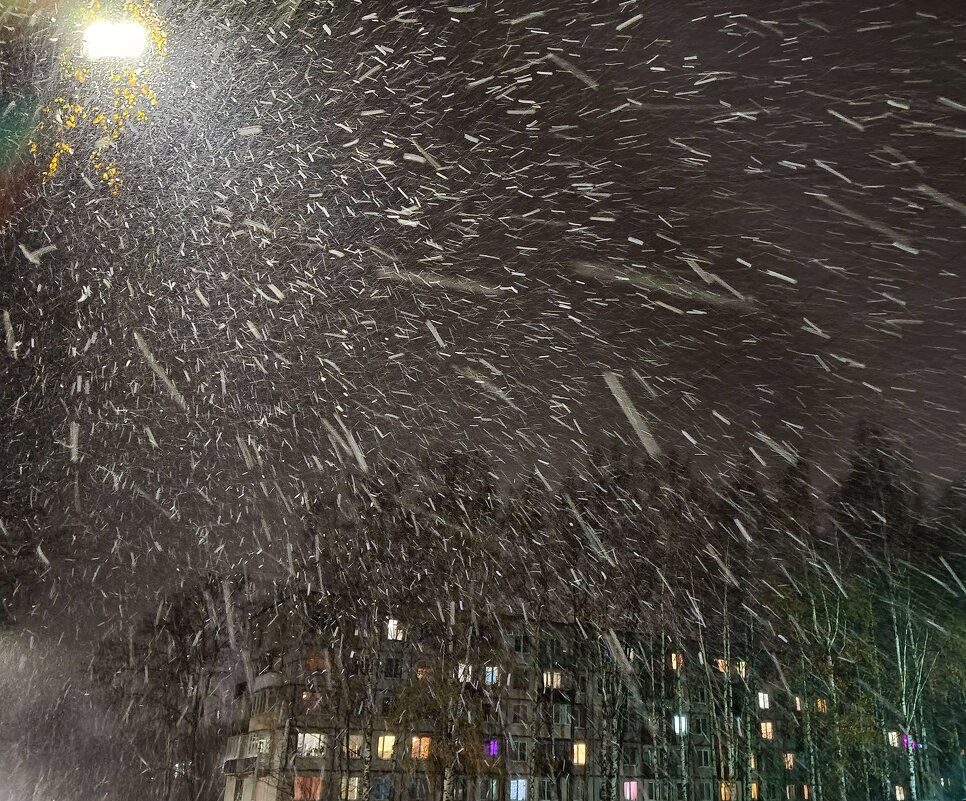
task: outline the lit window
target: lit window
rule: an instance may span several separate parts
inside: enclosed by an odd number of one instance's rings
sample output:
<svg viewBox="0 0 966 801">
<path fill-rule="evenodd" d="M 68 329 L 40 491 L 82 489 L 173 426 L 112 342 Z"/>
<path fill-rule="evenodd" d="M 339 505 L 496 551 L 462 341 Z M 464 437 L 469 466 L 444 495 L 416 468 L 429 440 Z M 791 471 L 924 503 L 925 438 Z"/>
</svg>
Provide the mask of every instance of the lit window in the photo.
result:
<svg viewBox="0 0 966 801">
<path fill-rule="evenodd" d="M 575 741 L 573 744 L 573 763 L 576 765 L 582 766 L 586 764 L 587 749 L 586 742 L 580 741 Z"/>
<path fill-rule="evenodd" d="M 364 739 L 363 734 L 349 734 L 345 742 L 345 750 L 347 758 L 361 758 L 362 754 Z"/>
<path fill-rule="evenodd" d="M 356 776 L 350 777 L 342 777 L 341 784 L 341 798 L 345 801 L 356 801 L 359 797 L 359 789 L 360 777 Z"/>
<path fill-rule="evenodd" d="M 404 632 L 399 620 L 394 618 L 389 618 L 386 625 L 387 635 L 387 639 L 396 641 L 400 641 L 404 639 Z"/>
<path fill-rule="evenodd" d="M 736 792 L 737 788 L 735 783 L 729 782 L 720 782 L 720 801 L 733 801 L 736 796 Z"/>
<path fill-rule="evenodd" d="M 823 698 L 817 698 L 816 701 L 816 707 L 818 712 L 823 714 L 828 712 L 828 704 L 827 699 Z"/>
<path fill-rule="evenodd" d="M 317 775 L 313 776 L 299 775 L 295 775 L 293 785 L 293 798 L 297 801 L 318 801 L 321 797 L 321 777 Z M 236 787 L 240 782 L 241 776 L 236 779 Z"/>
<path fill-rule="evenodd" d="M 500 742 L 498 738 L 490 738 L 485 745 L 485 755 L 492 758 L 499 757 L 500 753 Z"/>
<path fill-rule="evenodd" d="M 429 667 L 424 665 L 416 667 L 416 676 L 418 680 L 425 680 L 429 678 L 432 674 L 432 669 Z"/>
<path fill-rule="evenodd" d="M 745 660 L 738 660 L 735 664 L 736 671 L 741 678 L 746 678 L 747 672 L 747 668 Z"/>
<path fill-rule="evenodd" d="M 750 794 L 752 801 L 759 801 L 759 787 L 757 782 L 750 782 Z"/>
<path fill-rule="evenodd" d="M 457 667 L 457 680 L 461 682 L 468 683 L 472 680 L 472 669 L 470 665 L 466 663 L 459 663 Z"/>
<path fill-rule="evenodd" d="M 380 760 L 392 760 L 396 740 L 396 736 L 392 734 L 379 735 L 377 742 L 377 755 Z"/>
<path fill-rule="evenodd" d="M 896 801 L 905 801 L 906 797 L 905 789 L 903 785 L 895 785 L 894 787 L 895 797 Z"/>
<path fill-rule="evenodd" d="M 801 697 L 796 695 L 794 698 L 795 709 L 797 712 L 801 712 L 803 706 Z"/>
<path fill-rule="evenodd" d="M 760 709 L 770 709 L 770 695 L 766 692 L 758 692 L 758 705 Z"/>
<path fill-rule="evenodd" d="M 671 653 L 671 668 L 675 671 L 679 671 L 683 669 L 684 665 L 684 655 L 681 653 Z"/>
<path fill-rule="evenodd" d="M 682 736 L 687 734 L 688 728 L 688 719 L 686 714 L 679 714 L 673 714 L 673 728 L 676 735 Z"/>
<path fill-rule="evenodd" d="M 269 752 L 271 744 L 271 732 L 266 730 L 251 733 L 249 736 L 247 756 L 252 757 Z"/>
<path fill-rule="evenodd" d="M 499 668 L 495 666 L 486 666 L 484 670 L 484 683 L 487 685 L 494 685 L 499 682 L 500 672 Z"/>
<path fill-rule="evenodd" d="M 760 721 L 760 731 L 762 739 L 769 740 L 774 740 L 774 729 L 772 721 Z"/>
<path fill-rule="evenodd" d="M 898 731 L 889 731 L 887 735 L 889 745 L 896 748 L 900 748 L 900 736 Z"/>
<path fill-rule="evenodd" d="M 320 672 L 326 670 L 327 667 L 325 654 L 320 653 L 310 653 L 305 660 L 305 667 L 308 672 Z"/>
<path fill-rule="evenodd" d="M 795 756 L 793 752 L 786 752 L 784 755 L 784 766 L 786 770 L 793 770 L 795 766 Z"/>
<path fill-rule="evenodd" d="M 810 793 L 809 786 L 807 785 L 803 785 L 803 798 L 807 801 L 810 799 Z"/>
<path fill-rule="evenodd" d="M 305 714 L 319 714 L 321 710 L 322 697 L 321 693 L 308 691 L 303 691 L 300 698 L 301 702 L 301 711 Z"/>
<path fill-rule="evenodd" d="M 752 753 L 749 756 L 749 767 L 752 771 L 757 769 L 757 759 L 756 754 Z"/>
<path fill-rule="evenodd" d="M 638 797 L 638 782 L 634 780 L 630 780 L 623 783 L 623 797 L 624 801 L 636 801 Z"/>
<path fill-rule="evenodd" d="M 322 756 L 324 752 L 325 735 L 320 732 L 299 732 L 297 738 L 296 753 L 300 756 L 311 757 Z"/>
<path fill-rule="evenodd" d="M 414 736 L 411 741 L 411 755 L 413 759 L 419 759 L 423 760 L 428 759 L 431 742 L 431 738 L 424 736 Z"/>
<path fill-rule="evenodd" d="M 528 779 L 518 778 L 516 779 L 511 779 L 509 783 L 509 793 L 510 797 L 509 801 L 526 801 L 527 797 Z"/>
<path fill-rule="evenodd" d="M 722 658 L 718 658 L 716 661 L 716 665 L 718 670 L 723 673 L 728 673 L 728 663 L 726 659 Z"/>
<path fill-rule="evenodd" d="M 547 670 L 543 672 L 543 687 L 549 689 L 561 689 L 562 685 L 562 671 L 557 671 Z"/>
</svg>

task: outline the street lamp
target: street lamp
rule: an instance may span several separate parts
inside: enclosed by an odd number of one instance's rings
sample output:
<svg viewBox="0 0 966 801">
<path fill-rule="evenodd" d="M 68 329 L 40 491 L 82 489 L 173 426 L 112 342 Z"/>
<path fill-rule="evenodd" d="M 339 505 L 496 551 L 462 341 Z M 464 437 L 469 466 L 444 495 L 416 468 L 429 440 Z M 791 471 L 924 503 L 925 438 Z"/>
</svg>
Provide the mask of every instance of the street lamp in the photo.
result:
<svg viewBox="0 0 966 801">
<path fill-rule="evenodd" d="M 83 38 L 85 55 L 91 60 L 112 59 L 135 60 L 142 56 L 147 44 L 148 30 L 138 22 L 132 20 L 116 21 L 101 20 L 93 22 L 86 28 Z"/>
</svg>

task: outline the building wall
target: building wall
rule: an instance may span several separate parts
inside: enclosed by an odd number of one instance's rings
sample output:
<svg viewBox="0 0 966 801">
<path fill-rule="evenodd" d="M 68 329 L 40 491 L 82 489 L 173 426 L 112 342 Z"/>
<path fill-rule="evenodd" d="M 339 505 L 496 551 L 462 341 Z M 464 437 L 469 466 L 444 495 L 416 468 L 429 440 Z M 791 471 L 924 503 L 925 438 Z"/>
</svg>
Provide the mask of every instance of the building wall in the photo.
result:
<svg viewBox="0 0 966 801">
<path fill-rule="evenodd" d="M 225 801 L 281 801 L 310 797 L 333 801 L 363 801 L 367 776 L 371 801 L 443 801 L 450 780 L 452 801 L 750 801 L 754 799 L 822 799 L 823 788 L 814 786 L 809 764 L 821 760 L 821 746 L 803 735 L 820 729 L 829 712 L 827 699 L 788 692 L 778 677 L 748 660 L 702 655 L 696 644 L 680 645 L 631 638 L 620 643 L 588 637 L 578 627 L 564 624 L 535 625 L 507 618 L 487 626 L 454 618 L 428 634 L 386 618 L 373 631 L 330 637 L 308 633 L 281 611 L 259 627 L 258 678 L 238 708 L 239 731 L 226 749 Z M 446 775 L 447 729 L 458 726 L 463 747 L 456 776 Z M 379 753 L 380 737 L 396 736 L 391 756 Z M 413 737 L 429 737 L 428 756 L 414 751 Z M 901 771 L 893 782 L 903 787 Z"/>
</svg>

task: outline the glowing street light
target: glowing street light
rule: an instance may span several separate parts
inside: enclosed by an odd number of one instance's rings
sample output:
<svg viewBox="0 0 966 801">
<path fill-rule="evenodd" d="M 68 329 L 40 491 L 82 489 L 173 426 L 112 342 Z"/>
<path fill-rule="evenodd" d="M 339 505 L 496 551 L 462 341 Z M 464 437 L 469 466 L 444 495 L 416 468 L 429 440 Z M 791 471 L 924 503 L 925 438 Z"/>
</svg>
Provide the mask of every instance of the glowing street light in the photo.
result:
<svg viewBox="0 0 966 801">
<path fill-rule="evenodd" d="M 141 56 L 146 48 L 148 37 L 148 30 L 138 22 L 130 20 L 120 21 L 101 20 L 92 23 L 86 28 L 83 38 L 85 55 L 92 60 L 105 59 L 136 60 Z"/>
</svg>

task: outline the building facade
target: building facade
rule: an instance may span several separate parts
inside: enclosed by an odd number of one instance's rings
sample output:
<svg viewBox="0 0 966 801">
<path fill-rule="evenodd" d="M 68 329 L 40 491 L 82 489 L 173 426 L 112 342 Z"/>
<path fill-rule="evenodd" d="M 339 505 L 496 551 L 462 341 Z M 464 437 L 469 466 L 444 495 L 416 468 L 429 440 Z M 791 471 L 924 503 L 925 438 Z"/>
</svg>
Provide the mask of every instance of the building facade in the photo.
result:
<svg viewBox="0 0 966 801">
<path fill-rule="evenodd" d="M 842 797 L 826 764 L 843 744 L 833 733 L 835 715 L 830 698 L 793 685 L 770 661 L 710 653 L 698 643 L 676 643 L 661 637 L 625 637 L 606 630 L 595 634 L 579 623 L 543 622 L 495 614 L 485 619 L 454 609 L 414 620 L 386 616 L 348 625 L 307 615 L 294 604 L 281 604 L 255 621 L 256 643 L 247 682 L 238 685 L 235 727 L 224 756 L 225 801 L 699 801 L 816 801 Z M 917 746 L 899 731 L 885 731 L 885 752 L 893 760 L 870 789 L 870 799 L 909 800 L 907 750 Z"/>
</svg>

